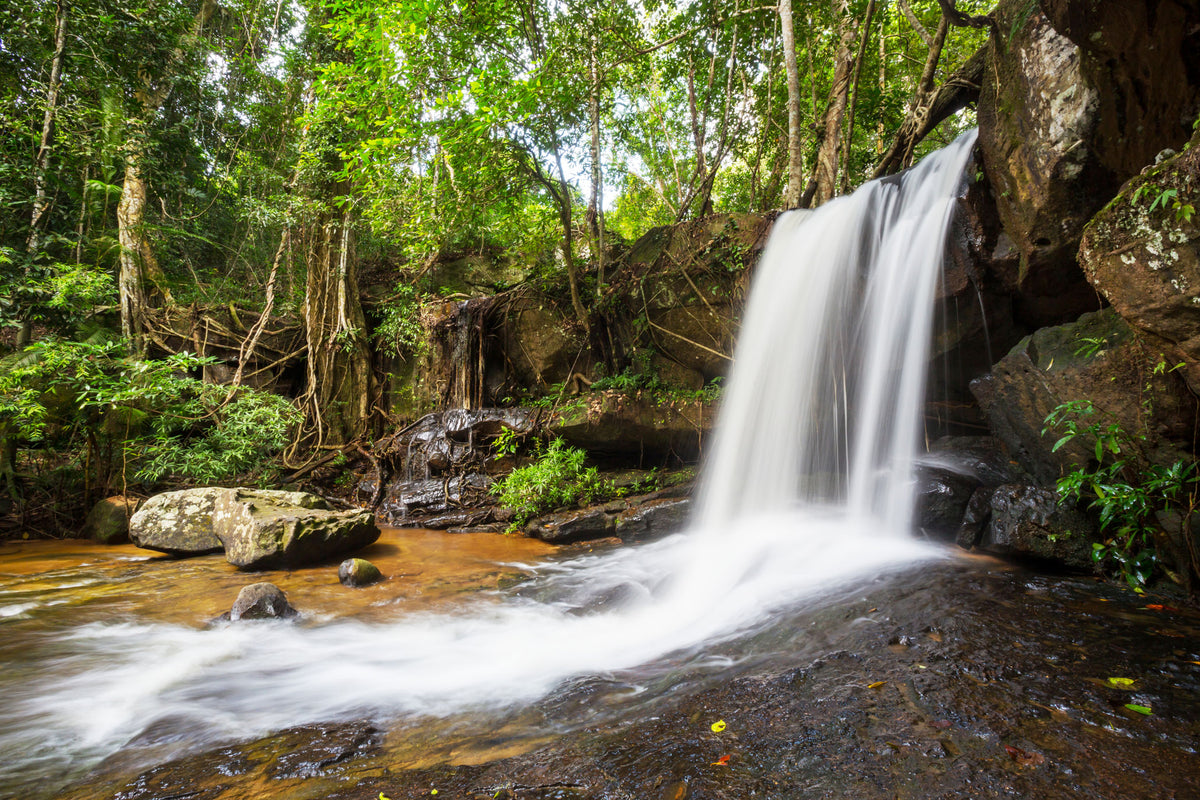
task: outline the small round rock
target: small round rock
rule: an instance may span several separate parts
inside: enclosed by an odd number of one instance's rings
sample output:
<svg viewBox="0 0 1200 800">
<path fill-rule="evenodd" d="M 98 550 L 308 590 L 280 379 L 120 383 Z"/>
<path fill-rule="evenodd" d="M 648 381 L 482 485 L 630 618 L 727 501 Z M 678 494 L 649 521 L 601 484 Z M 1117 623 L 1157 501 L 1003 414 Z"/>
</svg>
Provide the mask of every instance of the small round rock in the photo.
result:
<svg viewBox="0 0 1200 800">
<path fill-rule="evenodd" d="M 382 575 L 379 569 L 369 561 L 359 558 L 351 558 L 342 562 L 339 567 L 338 574 L 340 583 L 346 586 L 359 587 L 370 585 L 380 580 Z"/>
<path fill-rule="evenodd" d="M 230 612 L 230 621 L 266 619 L 280 619 L 294 617 L 299 613 L 289 603 L 284 592 L 274 584 L 267 582 L 261 582 L 246 586 L 239 593 Z"/>
</svg>

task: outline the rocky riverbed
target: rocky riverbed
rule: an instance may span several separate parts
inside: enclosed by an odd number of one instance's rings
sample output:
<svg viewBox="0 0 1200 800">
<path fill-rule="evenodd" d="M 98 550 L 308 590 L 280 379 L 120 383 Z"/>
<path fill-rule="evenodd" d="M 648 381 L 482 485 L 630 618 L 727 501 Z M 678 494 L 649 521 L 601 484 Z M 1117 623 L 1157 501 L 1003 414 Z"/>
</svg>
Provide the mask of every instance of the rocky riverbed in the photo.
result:
<svg viewBox="0 0 1200 800">
<path fill-rule="evenodd" d="M 0 780 L 0 797 L 141 798 L 405 798 L 698 798 L 899 797 L 1180 798 L 1200 796 L 1200 614 L 1170 598 L 1143 596 L 1092 579 L 1039 575 L 989 559 L 948 554 L 917 566 L 886 571 L 779 610 L 750 629 L 676 652 L 637 668 L 572 678 L 537 700 L 490 710 L 478 707 L 438 716 L 343 709 L 329 719 L 252 737 L 201 735 L 172 719 L 145 720 L 145 729 L 99 763 L 63 765 L 49 755 Z M 45 669 L 72 670 L 59 659 L 77 625 L 147 619 L 198 628 L 226 607 L 244 579 L 217 555 L 183 561 L 152 559 L 132 548 L 30 542 L 0 548 L 5 703 Z M 535 583 L 527 562 L 551 556 L 543 543 L 488 534 L 458 535 L 389 530 L 366 553 L 390 579 L 361 590 L 338 585 L 335 565 L 264 575 L 285 589 L 315 631 L 336 616 L 378 621 L 462 602 L 464 596 L 497 591 L 514 603 Z M 9 716 L 2 725 L 9 743 L 20 725 L 33 735 L 40 721 Z"/>
</svg>

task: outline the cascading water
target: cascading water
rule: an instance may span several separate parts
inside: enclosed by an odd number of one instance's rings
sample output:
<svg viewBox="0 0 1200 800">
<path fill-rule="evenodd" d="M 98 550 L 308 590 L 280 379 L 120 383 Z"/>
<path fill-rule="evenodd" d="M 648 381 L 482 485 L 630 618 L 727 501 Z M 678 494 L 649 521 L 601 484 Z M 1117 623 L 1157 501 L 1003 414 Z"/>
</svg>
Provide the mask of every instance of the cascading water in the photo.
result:
<svg viewBox="0 0 1200 800">
<path fill-rule="evenodd" d="M 648 545 L 528 567 L 537 577 L 516 591 L 479 598 L 453 614 L 410 614 L 391 622 L 234 625 L 205 630 L 129 619 L 76 625 L 23 668 L 31 678 L 0 694 L 0 785 L 19 785 L 71 763 L 95 762 L 153 729 L 183 747 L 256 735 L 303 723 L 349 718 L 450 714 L 468 708 L 496 708 L 532 701 L 574 675 L 614 675 L 660 661 L 697 659 L 699 650 L 766 623 L 773 612 L 846 578 L 933 554 L 907 537 L 892 535 L 908 526 L 912 505 L 912 462 L 918 439 L 933 298 L 947 223 L 974 137 L 970 133 L 903 176 L 869 185 L 810 214 L 781 217 L 755 279 L 712 460 L 705 469 L 696 529 Z M 596 601 L 620 595 L 618 608 Z"/>
</svg>

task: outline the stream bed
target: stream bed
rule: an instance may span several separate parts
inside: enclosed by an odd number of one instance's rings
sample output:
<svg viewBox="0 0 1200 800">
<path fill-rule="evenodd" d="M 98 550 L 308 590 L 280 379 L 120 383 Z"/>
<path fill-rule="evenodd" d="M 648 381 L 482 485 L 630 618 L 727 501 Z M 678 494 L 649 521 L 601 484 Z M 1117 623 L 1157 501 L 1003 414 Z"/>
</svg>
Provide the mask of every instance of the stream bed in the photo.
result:
<svg viewBox="0 0 1200 800">
<path fill-rule="evenodd" d="M 249 700 L 238 706 L 218 687 L 210 692 L 188 683 L 163 630 L 190 641 L 231 605 L 239 587 L 260 579 L 277 583 L 303 615 L 301 623 L 251 623 L 241 635 L 268 640 L 285 630 L 318 648 L 321 630 L 351 624 L 369 641 L 399 615 L 445 619 L 465 602 L 484 606 L 549 600 L 539 593 L 545 567 L 617 549 L 608 543 L 555 550 L 532 539 L 389 530 L 365 553 L 390 579 L 371 587 L 350 590 L 337 583 L 336 564 L 289 572 L 240 574 L 218 555 L 177 561 L 132 548 L 69 542 L 4 543 L 0 550 L 0 798 L 362 798 L 608 798 L 619 799 L 883 797 L 1200 798 L 1200 614 L 1176 600 L 1146 597 L 1088 578 L 1040 575 L 997 561 L 947 553 L 862 575 L 773 610 L 754 623 L 629 667 L 579 675 L 501 704 L 477 700 L 433 710 L 383 711 L 370 699 L 390 696 L 386 670 L 337 673 L 337 680 L 363 683 L 348 706 L 339 688 L 315 683 L 313 691 L 339 697 L 323 718 L 319 702 L 296 725 L 284 726 Z M 123 746 L 87 745 L 87 725 L 54 732 L 68 701 L 96 727 L 108 712 L 133 727 Z M 506 642 L 499 637 L 490 652 L 466 651 L 460 668 L 504 681 Z M 612 591 L 564 611 L 569 616 L 602 616 L 621 594 Z M 142 691 L 175 698 L 140 719 Z M 123 634 L 150 628 L 163 648 L 127 653 L 145 640 Z M 94 698 L 57 690 L 80 681 L 94 688 Z M 350 663 L 369 659 L 370 645 L 345 649 Z M 547 628 L 546 659 L 555 658 L 554 628 Z M 229 673 L 231 696 L 248 676 Z M 242 730 L 221 719 L 262 720 Z M 279 655 L 281 676 L 293 657 L 285 648 Z"/>
</svg>

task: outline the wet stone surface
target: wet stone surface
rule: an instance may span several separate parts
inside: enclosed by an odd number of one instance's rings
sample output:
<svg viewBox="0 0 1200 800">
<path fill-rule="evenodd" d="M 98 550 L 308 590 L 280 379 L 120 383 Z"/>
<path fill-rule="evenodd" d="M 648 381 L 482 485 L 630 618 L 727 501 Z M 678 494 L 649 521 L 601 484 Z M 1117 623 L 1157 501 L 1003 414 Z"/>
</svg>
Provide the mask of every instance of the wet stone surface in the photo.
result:
<svg viewBox="0 0 1200 800">
<path fill-rule="evenodd" d="M 384 737 L 366 722 L 293 729 L 258 741 L 186 756 L 133 776 L 94 778 L 60 797 L 239 797 L 410 798 L 538 798 L 672 799 L 725 798 L 1181 798 L 1200 797 L 1200 614 L 1174 600 L 1136 595 L 1089 579 L 1045 577 L 982 560 L 944 562 L 867 582 L 781 615 L 750 635 L 680 656 L 663 671 L 575 680 L 529 708 L 443 720 L 396 720 Z"/>
</svg>

